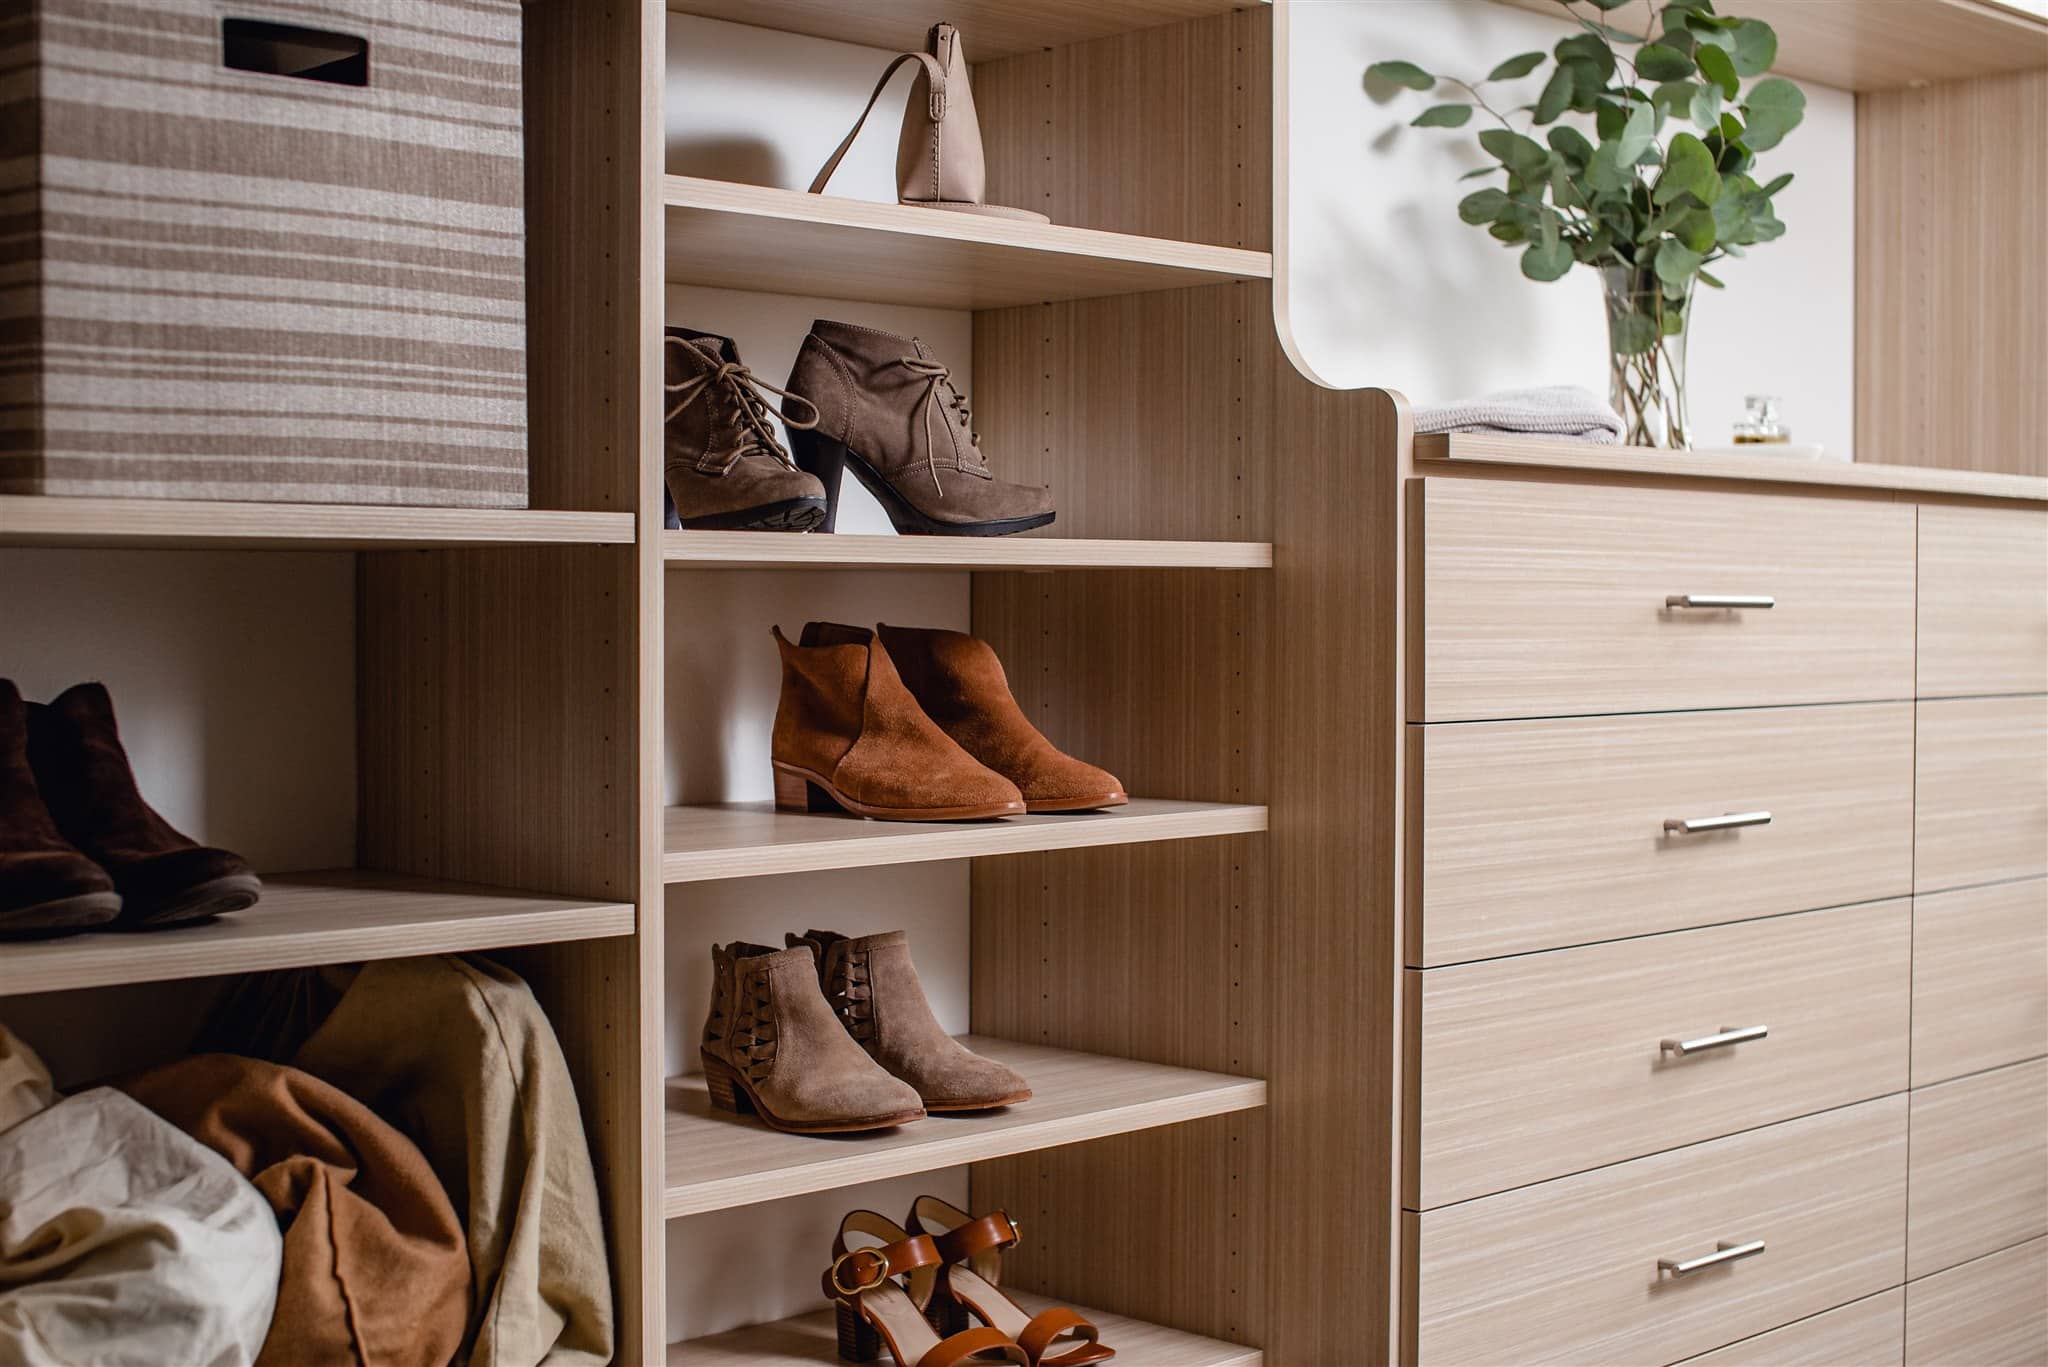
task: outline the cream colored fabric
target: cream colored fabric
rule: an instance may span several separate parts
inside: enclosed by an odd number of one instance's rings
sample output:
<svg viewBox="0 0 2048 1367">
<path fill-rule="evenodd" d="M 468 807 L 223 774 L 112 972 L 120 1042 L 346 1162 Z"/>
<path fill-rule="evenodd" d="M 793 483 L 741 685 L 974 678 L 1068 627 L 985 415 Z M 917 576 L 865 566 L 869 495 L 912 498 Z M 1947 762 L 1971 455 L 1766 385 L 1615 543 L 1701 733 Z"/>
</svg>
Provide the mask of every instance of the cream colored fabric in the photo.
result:
<svg viewBox="0 0 2048 1367">
<path fill-rule="evenodd" d="M 281 1237 L 269 1203 L 221 1157 L 117 1090 L 96 1089 L 65 1100 L 0 1134 L 0 1362 L 20 1367 L 245 1367 L 254 1361 L 270 1326 L 280 1275 Z"/>
<path fill-rule="evenodd" d="M 579 1367 L 611 1360 L 613 1323 L 607 1259 L 594 1173 L 568 1067 L 546 1017 L 522 979 L 489 961 L 442 957 L 368 963 L 291 1062 L 357 1097 L 413 1137 L 446 1187 L 467 1227 L 477 1319 L 467 1349 L 472 1367 Z"/>
<path fill-rule="evenodd" d="M 58 1098 L 49 1072 L 32 1048 L 0 1025 L 0 1133 L 53 1106 Z"/>
</svg>

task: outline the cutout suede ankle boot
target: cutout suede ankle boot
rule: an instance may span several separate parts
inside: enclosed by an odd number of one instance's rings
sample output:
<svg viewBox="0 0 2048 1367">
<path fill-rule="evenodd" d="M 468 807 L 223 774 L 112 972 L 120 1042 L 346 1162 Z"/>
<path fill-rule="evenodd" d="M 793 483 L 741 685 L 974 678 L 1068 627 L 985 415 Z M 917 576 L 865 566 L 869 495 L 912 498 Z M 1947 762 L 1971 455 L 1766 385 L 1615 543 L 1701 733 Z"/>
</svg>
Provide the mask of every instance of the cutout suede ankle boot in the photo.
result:
<svg viewBox="0 0 2048 1367">
<path fill-rule="evenodd" d="M 855 938 L 816 929 L 785 937 L 791 946 L 807 945 L 817 953 L 823 993 L 848 1033 L 885 1070 L 915 1088 L 929 1112 L 984 1110 L 1028 1100 L 1033 1092 L 1024 1078 L 1009 1066 L 973 1053 L 944 1031 L 932 1013 L 908 950 L 906 933 L 897 931 Z"/>
<path fill-rule="evenodd" d="M 890 1076 L 851 1040 L 821 993 L 815 957 L 809 947 L 780 950 L 737 942 L 713 948 L 715 986 L 700 1049 L 712 1106 L 738 1114 L 756 1112 L 771 1128 L 793 1133 L 834 1133 L 886 1128 L 915 1120 L 925 1114 L 915 1089 Z"/>
<path fill-rule="evenodd" d="M 1120 781 L 1106 771 L 1063 753 L 1032 725 L 1010 691 L 1003 667 L 990 645 L 967 634 L 948 630 L 894 627 L 883 624 L 876 629 L 904 683 L 928 716 L 969 754 L 1019 787 L 1029 812 L 1066 812 L 1122 805 L 1129 801 Z"/>
<path fill-rule="evenodd" d="M 89 929 L 114 920 L 122 901 L 107 873 L 64 838 L 46 806 L 27 754 L 28 710 L 12 680 L 0 679 L 0 935 L 42 935 Z"/>
<path fill-rule="evenodd" d="M 152 928 L 196 921 L 244 909 L 257 901 L 262 885 L 251 867 L 239 856 L 223 849 L 201 846 L 173 828 L 142 798 L 120 740 L 110 697 L 101 683 L 74 685 L 49 704 L 28 706 L 28 751 L 35 779 L 62 835 L 109 874 L 122 898 L 119 926 Z"/>
<path fill-rule="evenodd" d="M 806 625 L 797 646 L 773 630 L 782 660 L 782 687 L 771 740 L 776 806 L 792 810 L 829 810 L 833 805 L 875 819 L 926 821 L 994 818 L 1024 813 L 1024 800 L 1014 785 L 970 756 L 918 707 L 874 633 L 862 628 L 815 622 Z"/>
</svg>

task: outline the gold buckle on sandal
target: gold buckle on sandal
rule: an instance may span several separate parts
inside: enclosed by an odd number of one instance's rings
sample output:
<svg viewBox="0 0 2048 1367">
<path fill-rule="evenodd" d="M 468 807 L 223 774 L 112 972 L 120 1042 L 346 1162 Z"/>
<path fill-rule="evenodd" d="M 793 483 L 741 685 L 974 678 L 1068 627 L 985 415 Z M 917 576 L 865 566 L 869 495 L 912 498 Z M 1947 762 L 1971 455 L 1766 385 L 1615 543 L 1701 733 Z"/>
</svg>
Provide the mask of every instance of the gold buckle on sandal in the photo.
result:
<svg viewBox="0 0 2048 1367">
<path fill-rule="evenodd" d="M 849 1297 L 877 1289 L 889 1278 L 888 1261 L 873 1249 L 863 1247 L 850 1250 L 835 1257 L 828 1274 L 832 1287 L 840 1294 Z M 841 1268 L 860 1255 L 874 1259 L 876 1266 L 873 1279 L 854 1286 L 847 1286 L 841 1279 Z"/>
</svg>

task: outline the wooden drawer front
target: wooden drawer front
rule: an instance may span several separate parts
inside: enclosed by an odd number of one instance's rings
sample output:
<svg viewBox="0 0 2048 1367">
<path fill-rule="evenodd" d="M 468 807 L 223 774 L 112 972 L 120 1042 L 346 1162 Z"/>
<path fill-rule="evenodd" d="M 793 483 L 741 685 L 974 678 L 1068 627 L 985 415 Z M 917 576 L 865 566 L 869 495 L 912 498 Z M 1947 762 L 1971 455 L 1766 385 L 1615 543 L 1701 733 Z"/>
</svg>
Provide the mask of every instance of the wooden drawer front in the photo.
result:
<svg viewBox="0 0 2048 1367">
<path fill-rule="evenodd" d="M 2048 1053 L 2048 878 L 1917 897 L 1914 902 L 1912 1080 L 1917 1087 Z"/>
<path fill-rule="evenodd" d="M 1410 937 L 1426 966 L 1906 894 L 1912 886 L 1913 710 L 1911 702 L 1413 727 L 1421 774 L 1420 935 Z M 1666 833 L 1665 821 L 1768 810 L 1769 825 L 1690 835 Z"/>
<path fill-rule="evenodd" d="M 2033 510 L 1966 508 L 1929 506 L 1919 509 L 1918 695 L 1929 697 L 2048 691 L 2048 515 Z"/>
<path fill-rule="evenodd" d="M 1411 720 L 1441 721 L 1908 698 L 1913 689 L 1914 508 L 1900 504 L 1428 478 L 1421 492 L 1420 687 L 1411 691 Z M 1666 608 L 1667 596 L 1684 595 L 1772 595 L 1771 610 L 1689 610 Z"/>
<path fill-rule="evenodd" d="M 1909 1367 L 2038 1367 L 2048 1360 L 2048 1239 L 2039 1239 L 1942 1272 L 1906 1286 L 1905 1360 Z"/>
<path fill-rule="evenodd" d="M 1421 996 L 1419 1162 L 1408 1205 L 1426 1209 L 1905 1089 L 1907 1084 L 1911 945 L 1910 902 L 1900 900 L 1410 973 Z M 1707 1038 L 1726 1028 L 1766 1026 L 1768 1037 L 1679 1056 L 1660 1050 L 1660 1041 Z"/>
<path fill-rule="evenodd" d="M 1663 1364 L 1716 1348 L 1898 1284 L 1902 1280 L 1906 1168 L 1905 1097 L 1893 1096 L 1407 1218 L 1416 1272 L 1413 1353 L 1424 1364 Z M 1691 1259 L 1715 1251 L 1717 1242 L 1760 1240 L 1768 1245 L 1762 1255 L 1679 1278 L 1659 1274 L 1659 1259 Z"/>
<path fill-rule="evenodd" d="M 2048 1232 L 2048 1061 L 2034 1061 L 1913 1091 L 1911 1095 L 1911 1199 L 1908 1231 L 1909 1277 L 1921 1277 Z"/>
<path fill-rule="evenodd" d="M 1915 891 L 1927 892 L 2048 873 L 2048 696 L 1921 702 L 1917 708 L 1915 832 Z"/>
<path fill-rule="evenodd" d="M 1682 1367 L 1890 1367 L 1902 1361 L 1906 1292 L 1896 1288 L 1685 1361 Z"/>
</svg>

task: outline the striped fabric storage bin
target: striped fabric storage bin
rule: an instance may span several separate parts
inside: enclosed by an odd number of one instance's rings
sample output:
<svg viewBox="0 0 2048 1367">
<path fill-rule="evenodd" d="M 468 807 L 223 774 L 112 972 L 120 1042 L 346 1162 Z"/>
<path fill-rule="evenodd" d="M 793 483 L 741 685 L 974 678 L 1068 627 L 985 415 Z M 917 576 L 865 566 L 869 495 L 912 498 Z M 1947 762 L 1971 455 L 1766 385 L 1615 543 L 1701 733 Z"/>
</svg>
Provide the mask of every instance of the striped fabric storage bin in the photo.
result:
<svg viewBox="0 0 2048 1367">
<path fill-rule="evenodd" d="M 524 508 L 527 498 L 521 20 L 519 0 L 0 0 L 0 493 Z"/>
</svg>

